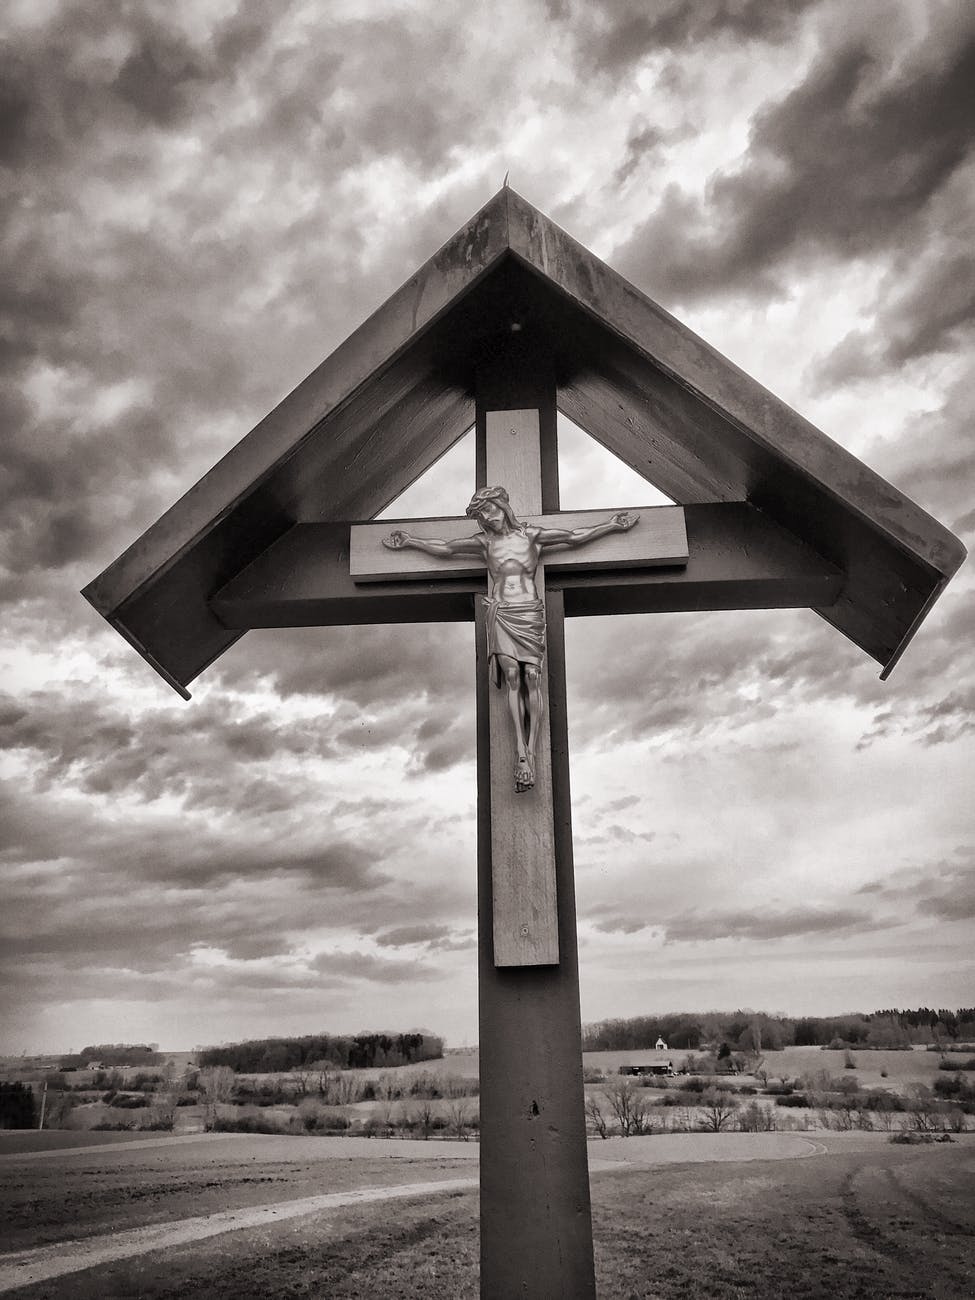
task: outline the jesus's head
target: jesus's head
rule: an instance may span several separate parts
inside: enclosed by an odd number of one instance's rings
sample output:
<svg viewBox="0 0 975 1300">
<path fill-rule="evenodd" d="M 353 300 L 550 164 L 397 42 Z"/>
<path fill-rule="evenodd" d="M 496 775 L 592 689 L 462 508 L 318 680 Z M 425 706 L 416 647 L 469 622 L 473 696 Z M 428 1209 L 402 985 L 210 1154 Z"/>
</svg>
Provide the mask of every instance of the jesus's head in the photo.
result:
<svg viewBox="0 0 975 1300">
<path fill-rule="evenodd" d="M 501 532 L 507 529 L 516 530 L 521 527 L 510 504 L 507 490 L 501 486 L 479 488 L 474 494 L 466 510 L 467 516 L 476 518 L 484 531 Z"/>
</svg>

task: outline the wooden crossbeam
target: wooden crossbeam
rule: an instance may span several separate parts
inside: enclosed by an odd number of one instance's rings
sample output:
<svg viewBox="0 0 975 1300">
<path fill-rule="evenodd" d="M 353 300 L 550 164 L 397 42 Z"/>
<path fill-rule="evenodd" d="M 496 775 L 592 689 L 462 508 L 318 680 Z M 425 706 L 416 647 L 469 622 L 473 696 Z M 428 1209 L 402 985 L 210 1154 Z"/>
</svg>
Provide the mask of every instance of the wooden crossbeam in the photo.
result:
<svg viewBox="0 0 975 1300">
<path fill-rule="evenodd" d="M 403 577 L 420 574 L 430 578 L 482 575 L 484 564 L 470 558 L 443 560 L 417 551 L 388 549 L 382 542 L 394 528 L 404 528 L 415 536 L 427 538 L 467 537 L 478 530 L 471 519 L 456 516 L 418 520 L 384 520 L 350 526 L 350 574 L 356 583 L 395 581 Z M 588 543 L 584 550 L 554 549 L 545 552 L 545 574 L 685 565 L 689 554 L 683 508 L 674 505 L 631 509 L 640 516 L 639 526 L 627 532 L 611 534 Z M 605 520 L 611 512 L 606 510 L 566 511 L 519 516 L 529 527 L 583 528 Z"/>
<path fill-rule="evenodd" d="M 743 608 L 829 608 L 843 592 L 844 573 L 758 510 L 744 502 L 703 504 L 682 507 L 690 553 L 685 564 L 659 568 L 560 570 L 556 554 L 546 561 L 546 588 L 564 592 L 566 616 Z M 474 595 L 485 591 L 484 577 L 478 573 L 444 578 L 354 581 L 350 573 L 350 539 L 353 526 L 348 523 L 301 523 L 294 526 L 209 599 L 210 609 L 228 629 L 376 623 L 471 621 Z M 387 533 L 396 524 L 384 522 L 367 526 Z M 643 519 L 658 507 L 633 507 Z"/>
</svg>

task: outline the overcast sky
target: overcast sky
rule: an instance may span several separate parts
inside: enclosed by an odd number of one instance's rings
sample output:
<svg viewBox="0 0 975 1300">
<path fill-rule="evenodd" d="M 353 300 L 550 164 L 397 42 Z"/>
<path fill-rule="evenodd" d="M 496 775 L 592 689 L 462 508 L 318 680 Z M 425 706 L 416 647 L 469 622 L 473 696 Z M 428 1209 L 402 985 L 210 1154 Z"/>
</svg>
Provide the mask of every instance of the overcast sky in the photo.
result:
<svg viewBox="0 0 975 1300">
<path fill-rule="evenodd" d="M 3 1051 L 65 1050 L 98 1041 L 152 1040 L 172 1049 L 272 1033 L 427 1027 L 456 1044 L 476 1041 L 473 656 L 470 626 L 251 632 L 197 681 L 186 704 L 76 594 L 488 200 L 503 180 L 772 390 L 971 543 L 975 527 L 972 197 L 975 12 L 968 0 L 637 0 L 486 4 L 201 0 L 6 0 L 0 54 L 0 183 L 3 187 L 2 642 L 0 862 L 4 868 Z M 808 610 L 572 620 L 567 635 L 583 1018 L 745 1006 L 796 1013 L 972 1003 L 974 610 L 970 564 L 955 579 L 887 684 L 876 664 Z M 581 434 L 565 428 L 563 506 L 643 505 L 654 495 Z M 474 483 L 471 449 L 462 443 L 394 513 L 461 512 Z"/>
</svg>

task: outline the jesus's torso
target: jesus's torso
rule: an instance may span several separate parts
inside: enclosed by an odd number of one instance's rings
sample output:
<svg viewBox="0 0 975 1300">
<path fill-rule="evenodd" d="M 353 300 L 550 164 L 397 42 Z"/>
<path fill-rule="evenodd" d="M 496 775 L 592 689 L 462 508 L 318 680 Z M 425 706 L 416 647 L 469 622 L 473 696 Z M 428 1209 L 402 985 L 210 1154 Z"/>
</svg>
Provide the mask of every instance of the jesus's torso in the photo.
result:
<svg viewBox="0 0 975 1300">
<path fill-rule="evenodd" d="M 489 595 L 506 604 L 520 603 L 539 599 L 534 579 L 541 553 L 533 531 L 526 532 L 512 531 L 497 535 L 488 535 L 485 540 L 486 563 L 490 581 Z"/>
</svg>

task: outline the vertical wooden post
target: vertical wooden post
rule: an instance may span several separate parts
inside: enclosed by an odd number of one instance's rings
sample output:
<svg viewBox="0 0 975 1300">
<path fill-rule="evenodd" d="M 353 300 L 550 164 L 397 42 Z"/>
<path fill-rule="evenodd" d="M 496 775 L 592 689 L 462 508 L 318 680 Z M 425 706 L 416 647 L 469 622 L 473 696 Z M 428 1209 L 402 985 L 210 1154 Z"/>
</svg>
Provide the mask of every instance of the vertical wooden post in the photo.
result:
<svg viewBox="0 0 975 1300">
<path fill-rule="evenodd" d="M 581 1034 L 566 721 L 562 593 L 546 595 L 551 794 L 559 948 L 557 965 L 496 966 L 492 874 L 492 771 L 490 741 L 491 684 L 488 678 L 484 617 L 477 611 L 477 648 L 479 1007 L 481 1142 L 481 1294 L 487 1300 L 568 1298 L 591 1300 L 595 1291 L 581 1052 Z M 536 409 L 539 413 L 543 509 L 558 509 L 555 384 L 547 367 L 526 346 L 520 354 L 513 349 L 479 371 L 477 400 L 478 486 L 485 485 L 487 411 Z M 513 773 L 506 768 L 499 776 L 510 784 Z"/>
<path fill-rule="evenodd" d="M 516 794 L 513 781 L 517 748 L 505 689 L 489 691 L 491 787 L 491 865 L 493 890 L 494 962 L 495 966 L 557 965 L 559 950 L 549 708 L 532 725 L 537 734 L 534 790 Z M 516 517 L 542 513 L 540 410 L 536 408 L 484 410 L 486 481 L 506 487 Z M 539 564 L 534 581 L 540 597 L 545 597 L 544 566 Z M 548 700 L 547 664 L 541 668 L 541 697 Z"/>
</svg>

